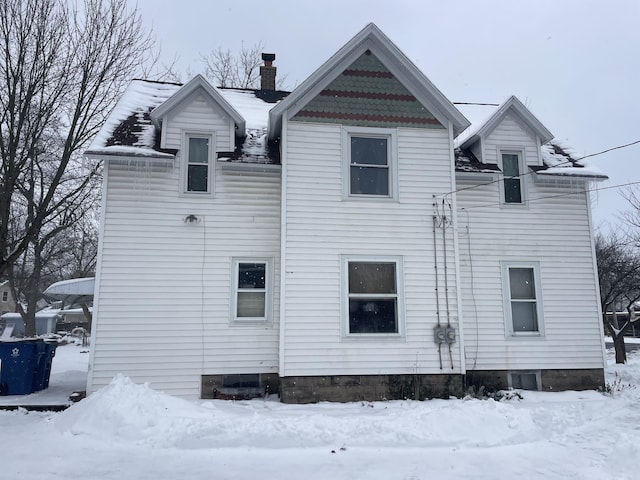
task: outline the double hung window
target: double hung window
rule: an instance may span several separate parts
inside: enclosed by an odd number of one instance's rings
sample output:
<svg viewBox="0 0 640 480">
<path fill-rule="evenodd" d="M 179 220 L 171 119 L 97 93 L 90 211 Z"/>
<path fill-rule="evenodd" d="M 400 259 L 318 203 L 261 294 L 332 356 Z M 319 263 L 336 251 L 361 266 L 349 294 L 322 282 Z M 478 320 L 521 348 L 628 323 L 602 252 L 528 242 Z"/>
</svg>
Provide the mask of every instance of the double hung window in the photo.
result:
<svg viewBox="0 0 640 480">
<path fill-rule="evenodd" d="M 520 335 L 534 335 L 542 333 L 542 311 L 539 276 L 537 264 L 505 264 L 503 273 L 505 277 L 505 308 L 511 334 L 515 336 Z"/>
<path fill-rule="evenodd" d="M 401 301 L 401 276 L 400 267 L 401 263 L 397 260 L 374 260 L 346 259 L 344 267 L 346 271 L 346 297 L 345 301 L 347 309 L 346 330 L 347 335 L 370 334 L 387 334 L 396 335 L 401 334 Z"/>
<path fill-rule="evenodd" d="M 269 320 L 271 288 L 271 262 L 264 260 L 248 260 L 234 260 L 232 315 L 232 321 L 239 322 L 264 322 Z"/>
<path fill-rule="evenodd" d="M 185 174 L 186 180 L 185 191 L 191 193 L 210 193 L 212 190 L 212 171 L 213 167 L 212 156 L 212 141 L 211 136 L 205 135 L 187 135 L 186 140 L 186 170 Z"/>
<path fill-rule="evenodd" d="M 397 197 L 395 157 L 395 131 L 390 129 L 355 127 L 345 127 L 344 134 L 344 142 L 346 155 L 345 162 L 345 197 L 393 198 Z"/>
<path fill-rule="evenodd" d="M 520 204 L 524 203 L 523 198 L 523 191 L 521 165 L 519 153 L 502 153 L 501 158 L 502 156 L 503 184 L 504 202 L 508 204 Z"/>
</svg>

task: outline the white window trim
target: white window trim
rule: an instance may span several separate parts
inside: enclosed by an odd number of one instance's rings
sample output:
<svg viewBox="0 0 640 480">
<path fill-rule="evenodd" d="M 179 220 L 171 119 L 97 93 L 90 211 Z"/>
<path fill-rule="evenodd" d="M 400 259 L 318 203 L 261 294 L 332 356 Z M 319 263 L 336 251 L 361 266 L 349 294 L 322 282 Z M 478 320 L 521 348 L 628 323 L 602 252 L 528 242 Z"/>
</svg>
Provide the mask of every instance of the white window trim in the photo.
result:
<svg viewBox="0 0 640 480">
<path fill-rule="evenodd" d="M 354 255 L 341 255 L 341 332 L 343 340 L 384 340 L 405 339 L 405 314 L 404 291 L 404 279 L 403 256 L 376 256 Z M 395 263 L 396 269 L 397 322 L 398 328 L 398 333 L 349 333 L 349 263 L 351 262 Z"/>
<path fill-rule="evenodd" d="M 180 192 L 181 196 L 203 196 L 210 197 L 214 195 L 215 177 L 216 164 L 215 159 L 216 147 L 215 149 L 216 141 L 215 132 L 209 131 L 190 131 L 183 132 L 181 155 L 180 182 Z M 209 157 L 208 166 L 209 170 L 208 187 L 206 192 L 187 191 L 188 174 L 189 144 L 189 138 L 207 138 L 209 141 Z"/>
<path fill-rule="evenodd" d="M 541 284 L 540 265 L 538 261 L 524 261 L 518 262 L 510 261 L 501 262 L 501 270 L 503 285 L 503 304 L 505 324 L 505 329 L 507 338 L 522 338 L 527 339 L 544 337 L 543 297 Z M 538 331 L 534 332 L 516 332 L 513 328 L 513 321 L 511 311 L 511 293 L 509 277 L 509 268 L 529 268 L 533 269 L 535 286 L 536 302 L 536 309 L 538 325 Z"/>
<path fill-rule="evenodd" d="M 397 137 L 397 130 L 388 128 L 364 127 L 342 126 L 342 177 L 343 199 L 353 200 L 382 201 L 397 201 L 399 197 L 398 192 L 398 160 Z M 350 140 L 351 136 L 358 136 L 372 138 L 388 138 L 389 186 L 389 195 L 377 195 L 351 194 L 350 170 L 351 162 L 351 144 Z"/>
<path fill-rule="evenodd" d="M 234 257 L 232 260 L 231 283 L 230 314 L 230 321 L 232 325 L 242 325 L 271 324 L 273 317 L 273 295 L 274 273 L 273 268 L 274 262 L 274 258 L 256 257 Z M 265 263 L 265 317 L 236 317 L 237 306 L 239 263 Z"/>
<path fill-rule="evenodd" d="M 8 298 L 9 294 L 8 291 L 3 291 L 2 294 L 2 302 L 8 302 Z"/>
<path fill-rule="evenodd" d="M 512 370 L 508 372 L 508 386 L 510 389 L 514 389 L 513 383 L 513 379 L 512 374 L 531 374 L 536 376 L 537 391 L 542 391 L 541 374 L 541 370 Z"/>
<path fill-rule="evenodd" d="M 518 166 L 520 174 L 521 199 L 521 203 L 507 203 L 505 196 L 504 173 L 501 174 L 500 191 L 500 203 L 502 207 L 513 208 L 522 208 L 528 206 L 528 197 L 526 175 L 525 177 L 526 167 L 524 152 L 525 153 L 524 149 L 516 148 L 504 148 L 498 147 L 497 158 L 498 156 L 498 165 L 501 171 L 504 172 L 504 168 L 502 154 L 518 155 Z"/>
</svg>

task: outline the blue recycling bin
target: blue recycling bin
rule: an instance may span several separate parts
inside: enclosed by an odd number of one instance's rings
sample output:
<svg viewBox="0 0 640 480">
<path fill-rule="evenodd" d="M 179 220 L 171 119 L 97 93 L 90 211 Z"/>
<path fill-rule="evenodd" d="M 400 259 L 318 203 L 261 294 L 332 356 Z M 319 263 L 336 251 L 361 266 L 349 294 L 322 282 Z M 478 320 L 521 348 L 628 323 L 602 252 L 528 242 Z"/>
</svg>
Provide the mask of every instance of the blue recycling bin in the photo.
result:
<svg viewBox="0 0 640 480">
<path fill-rule="evenodd" d="M 49 383 L 52 363 L 55 353 L 57 347 L 57 343 L 53 342 L 42 341 L 42 342 L 37 343 L 37 366 L 34 378 L 33 390 L 34 392 L 49 388 Z"/>
<path fill-rule="evenodd" d="M 12 341 L 0 342 L 0 394 L 5 395 L 20 395 L 29 394 L 34 392 L 34 386 L 38 384 L 38 372 L 39 360 L 43 353 L 43 340 L 21 340 L 17 341 Z"/>
</svg>

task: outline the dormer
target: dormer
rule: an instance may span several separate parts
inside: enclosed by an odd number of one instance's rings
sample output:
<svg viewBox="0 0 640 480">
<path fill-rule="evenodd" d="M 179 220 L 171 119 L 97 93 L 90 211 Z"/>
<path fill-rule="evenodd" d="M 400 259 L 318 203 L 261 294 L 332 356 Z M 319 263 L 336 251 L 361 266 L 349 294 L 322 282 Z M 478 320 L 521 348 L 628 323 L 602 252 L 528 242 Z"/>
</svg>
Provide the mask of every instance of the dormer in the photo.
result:
<svg viewBox="0 0 640 480">
<path fill-rule="evenodd" d="M 168 99 L 151 112 L 151 119 L 156 126 L 161 129 L 160 140 L 160 148 L 180 148 L 180 144 L 175 137 L 175 129 L 200 131 L 204 129 L 215 136 L 215 151 L 233 151 L 235 147 L 235 137 L 243 138 L 246 134 L 245 120 L 237 110 L 201 75 L 197 75 Z"/>
</svg>

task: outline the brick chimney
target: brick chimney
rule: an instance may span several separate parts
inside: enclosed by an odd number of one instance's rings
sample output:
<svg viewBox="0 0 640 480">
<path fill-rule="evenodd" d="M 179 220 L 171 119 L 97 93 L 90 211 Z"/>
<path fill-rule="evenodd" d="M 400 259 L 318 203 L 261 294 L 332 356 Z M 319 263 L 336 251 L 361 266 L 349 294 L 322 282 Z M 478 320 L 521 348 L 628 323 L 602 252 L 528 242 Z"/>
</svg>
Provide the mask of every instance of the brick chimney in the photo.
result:
<svg viewBox="0 0 640 480">
<path fill-rule="evenodd" d="M 261 85 L 261 90 L 265 91 L 276 91 L 276 72 L 277 68 L 271 64 L 275 59 L 275 54 L 266 53 L 262 53 L 262 59 L 265 65 L 260 67 Z"/>
</svg>

